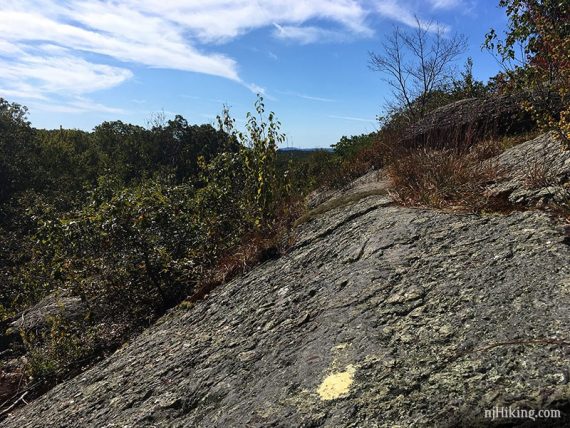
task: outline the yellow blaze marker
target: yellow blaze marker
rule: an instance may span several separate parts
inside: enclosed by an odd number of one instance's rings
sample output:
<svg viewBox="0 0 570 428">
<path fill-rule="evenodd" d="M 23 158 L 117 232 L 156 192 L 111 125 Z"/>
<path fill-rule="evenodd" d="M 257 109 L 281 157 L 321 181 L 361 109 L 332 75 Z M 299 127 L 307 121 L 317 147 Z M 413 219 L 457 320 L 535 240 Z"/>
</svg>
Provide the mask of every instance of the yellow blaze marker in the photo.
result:
<svg viewBox="0 0 570 428">
<path fill-rule="evenodd" d="M 353 382 L 354 376 L 356 369 L 353 365 L 349 365 L 344 372 L 333 373 L 324 379 L 317 391 L 322 400 L 331 400 L 339 398 L 347 394 L 348 393 Z"/>
</svg>

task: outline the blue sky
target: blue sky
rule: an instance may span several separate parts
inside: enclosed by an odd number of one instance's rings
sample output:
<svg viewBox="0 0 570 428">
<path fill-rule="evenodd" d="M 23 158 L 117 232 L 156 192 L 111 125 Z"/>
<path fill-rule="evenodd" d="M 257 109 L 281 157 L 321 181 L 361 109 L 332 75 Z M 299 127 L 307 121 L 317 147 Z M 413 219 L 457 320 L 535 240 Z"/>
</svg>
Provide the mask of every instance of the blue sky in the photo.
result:
<svg viewBox="0 0 570 428">
<path fill-rule="evenodd" d="M 32 125 L 45 128 L 69 127 L 89 130 L 104 120 L 120 120 L 145 126 L 154 113 L 164 112 L 168 118 L 180 113 L 191 123 L 211 123 L 226 103 L 239 123 L 252 108 L 257 91 L 264 94 L 268 109 L 275 111 L 288 137 L 288 145 L 299 147 L 327 147 L 343 136 L 373 131 L 389 90 L 379 74 L 368 69 L 368 51 L 380 51 L 381 40 L 397 25 L 405 29 L 414 24 L 414 15 L 424 21 L 438 21 L 449 35 L 459 31 L 469 38 L 469 48 L 458 67 L 470 56 L 474 59 L 474 76 L 483 80 L 496 73 L 498 66 L 492 56 L 479 48 L 490 26 L 502 31 L 507 21 L 496 0 L 131 0 L 110 1 L 88 0 L 3 0 L 0 6 L 0 97 L 29 106 Z"/>
</svg>

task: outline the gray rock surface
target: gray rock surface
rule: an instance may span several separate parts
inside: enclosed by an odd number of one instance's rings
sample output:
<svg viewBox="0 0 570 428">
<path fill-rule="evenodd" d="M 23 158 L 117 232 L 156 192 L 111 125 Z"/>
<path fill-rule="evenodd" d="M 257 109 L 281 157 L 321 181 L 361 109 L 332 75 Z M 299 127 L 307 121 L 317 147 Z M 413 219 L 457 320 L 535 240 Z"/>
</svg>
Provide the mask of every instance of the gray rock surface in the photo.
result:
<svg viewBox="0 0 570 428">
<path fill-rule="evenodd" d="M 570 400 L 569 365 L 570 303 L 570 251 L 560 227 L 545 214 L 536 211 L 506 215 L 462 215 L 397 207 L 384 195 L 369 195 L 336 207 L 300 226 L 296 245 L 287 255 L 266 263 L 214 291 L 206 300 L 173 310 L 152 327 L 104 361 L 15 412 L 4 423 L 5 427 L 288 427 L 489 426 L 483 411 L 500 405 L 516 408 L 566 408 Z"/>
<path fill-rule="evenodd" d="M 87 312 L 87 307 L 78 296 L 62 295 L 54 293 L 47 296 L 31 308 L 24 311 L 13 320 L 9 325 L 9 331 L 16 331 L 22 330 L 36 333 L 47 328 L 49 320 L 54 317 L 60 317 L 65 320 L 71 321 L 79 319 Z"/>
<path fill-rule="evenodd" d="M 375 193 L 387 193 L 387 188 L 389 184 L 386 175 L 383 170 L 376 170 L 372 169 L 367 173 L 341 188 L 339 189 L 318 190 L 309 195 L 308 202 L 308 208 L 313 209 L 330 201 L 342 198 L 346 198 L 356 194 Z"/>
<path fill-rule="evenodd" d="M 569 203 L 570 199 L 570 150 L 565 150 L 555 132 L 550 132 L 514 147 L 506 151 L 497 158 L 498 163 L 505 171 L 508 179 L 491 188 L 490 195 L 504 195 L 513 203 L 527 205 L 541 206 L 553 202 L 559 204 Z"/>
<path fill-rule="evenodd" d="M 450 141 L 464 142 L 470 139 L 465 136 L 470 136 L 473 141 L 491 136 L 518 133 L 532 129 L 534 125 L 530 115 L 522 110 L 520 106 L 522 100 L 521 96 L 504 95 L 502 96 L 491 96 L 484 98 L 473 98 L 461 100 L 436 109 L 424 118 L 411 126 L 403 139 L 403 144 L 418 144 L 432 146 L 442 145 L 449 148 Z"/>
</svg>

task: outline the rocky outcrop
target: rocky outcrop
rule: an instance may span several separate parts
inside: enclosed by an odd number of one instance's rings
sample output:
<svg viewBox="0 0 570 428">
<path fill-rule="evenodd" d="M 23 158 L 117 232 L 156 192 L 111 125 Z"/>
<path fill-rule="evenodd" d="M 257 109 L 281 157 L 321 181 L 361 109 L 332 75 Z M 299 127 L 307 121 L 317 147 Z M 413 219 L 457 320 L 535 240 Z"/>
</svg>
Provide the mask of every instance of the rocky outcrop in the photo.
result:
<svg viewBox="0 0 570 428">
<path fill-rule="evenodd" d="M 410 146 L 423 145 L 434 147 L 450 147 L 454 141 L 459 145 L 470 144 L 482 139 L 498 135 L 516 134 L 530 130 L 535 126 L 529 114 L 521 108 L 522 96 L 504 95 L 502 96 L 491 96 L 484 98 L 473 98 L 461 100 L 436 109 L 417 123 L 411 126 L 402 140 L 402 144 Z"/>
<path fill-rule="evenodd" d="M 101 363 L 16 411 L 3 424 L 8 427 L 280 427 L 489 426 L 484 412 L 500 405 L 514 409 L 560 409 L 565 419 L 538 419 L 535 426 L 561 426 L 568 421 L 570 394 L 570 250 L 561 227 L 541 211 L 517 212 L 507 215 L 464 215 L 398 207 L 386 195 L 363 192 L 338 202 L 298 227 L 298 241 L 287 255 L 268 262 L 215 290 L 204 301 L 174 309 L 148 330 Z M 521 420 L 501 421 L 503 427 L 518 425 Z"/>
<path fill-rule="evenodd" d="M 555 132 L 550 132 L 514 147 L 506 151 L 495 160 L 504 171 L 507 179 L 492 187 L 489 191 L 490 195 L 506 197 L 511 203 L 529 206 L 544 206 L 552 203 L 559 204 L 565 204 L 570 203 L 570 150 L 566 150 Z"/>
<path fill-rule="evenodd" d="M 75 322 L 84 318 L 88 310 L 87 306 L 77 297 L 61 293 L 55 293 L 47 296 L 35 305 L 19 314 L 13 318 L 0 323 L 0 357 L 6 357 L 4 360 L 0 359 L 0 389 L 2 389 L 2 378 L 4 366 L 8 359 L 21 356 L 25 353 L 21 335 L 23 333 L 27 335 L 39 335 L 44 334 L 49 330 L 51 322 L 55 319 L 61 319 L 68 323 Z"/>
<path fill-rule="evenodd" d="M 62 294 L 50 294 L 31 308 L 24 311 L 13 320 L 9 325 L 8 331 L 17 331 L 22 330 L 36 333 L 47 328 L 50 319 L 54 317 L 59 317 L 70 322 L 84 317 L 87 310 L 86 306 L 79 297 Z"/>
</svg>

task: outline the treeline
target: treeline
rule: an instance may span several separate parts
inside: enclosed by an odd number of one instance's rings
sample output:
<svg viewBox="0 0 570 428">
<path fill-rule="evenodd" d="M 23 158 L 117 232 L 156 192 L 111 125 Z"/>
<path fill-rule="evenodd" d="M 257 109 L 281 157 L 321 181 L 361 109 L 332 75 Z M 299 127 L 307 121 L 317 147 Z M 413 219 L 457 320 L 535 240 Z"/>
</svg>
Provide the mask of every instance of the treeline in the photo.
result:
<svg viewBox="0 0 570 428">
<path fill-rule="evenodd" d="M 170 177 L 176 182 L 181 182 L 197 174 L 199 157 L 208 162 L 222 151 L 237 151 L 237 142 L 231 140 L 225 132 L 208 125 L 190 125 L 183 117 L 178 116 L 164 124 L 146 128 L 117 121 L 103 123 L 90 132 L 66 129 L 54 130 L 33 130 L 27 120 L 27 108 L 1 99 L 0 103 L 1 173 L 2 187 L 0 191 L 0 201 L 4 202 L 14 194 L 26 190 L 66 193 L 81 191 L 86 187 L 94 187 L 101 175 L 110 176 L 122 184 L 128 184 L 157 175 Z"/>
<path fill-rule="evenodd" d="M 177 303 L 203 298 L 216 286 L 257 263 L 285 252 L 292 241 L 292 223 L 304 213 L 306 195 L 320 187 L 340 187 L 372 167 L 370 160 L 361 163 L 358 156 L 375 141 L 375 134 L 342 138 L 333 151 L 317 150 L 303 153 L 299 158 L 277 148 L 285 140 L 275 115 L 267 111 L 260 97 L 252 114 L 248 114 L 244 131 L 237 130 L 228 110 L 219 115 L 216 125 L 191 125 L 181 116 L 144 127 L 116 121 L 103 123 L 89 132 L 70 129 L 46 130 L 31 127 L 25 107 L 0 98 L 0 323 L 2 327 L 40 302 L 56 302 L 58 310 L 39 311 L 41 322 L 2 332 L 2 361 L 26 354 L 25 364 L 10 369 L 22 374 L 22 382 L 36 380 L 47 386 L 80 370 L 83 365 L 111 351 Z"/>
</svg>

